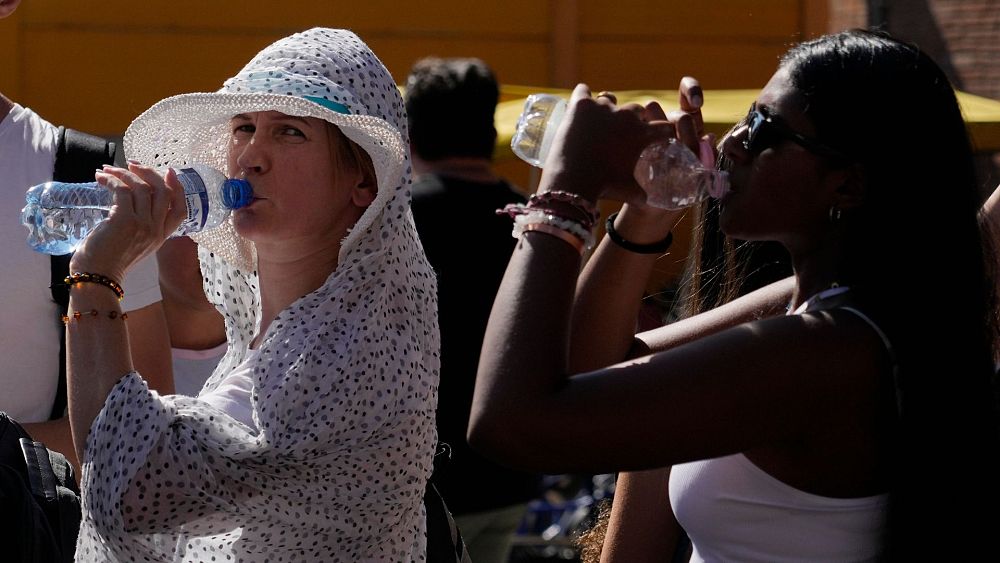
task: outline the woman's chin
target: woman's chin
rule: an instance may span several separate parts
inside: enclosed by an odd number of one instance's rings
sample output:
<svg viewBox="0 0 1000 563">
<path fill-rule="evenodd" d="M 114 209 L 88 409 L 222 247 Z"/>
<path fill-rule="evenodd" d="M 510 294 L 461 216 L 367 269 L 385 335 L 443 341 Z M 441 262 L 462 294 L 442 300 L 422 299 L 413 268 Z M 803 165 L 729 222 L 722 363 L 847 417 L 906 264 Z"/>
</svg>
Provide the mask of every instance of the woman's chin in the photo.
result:
<svg viewBox="0 0 1000 563">
<path fill-rule="evenodd" d="M 236 210 L 233 214 L 233 226 L 236 232 L 242 237 L 249 240 L 255 240 L 261 231 L 261 223 L 258 217 L 250 209 L 245 209 Z"/>
</svg>

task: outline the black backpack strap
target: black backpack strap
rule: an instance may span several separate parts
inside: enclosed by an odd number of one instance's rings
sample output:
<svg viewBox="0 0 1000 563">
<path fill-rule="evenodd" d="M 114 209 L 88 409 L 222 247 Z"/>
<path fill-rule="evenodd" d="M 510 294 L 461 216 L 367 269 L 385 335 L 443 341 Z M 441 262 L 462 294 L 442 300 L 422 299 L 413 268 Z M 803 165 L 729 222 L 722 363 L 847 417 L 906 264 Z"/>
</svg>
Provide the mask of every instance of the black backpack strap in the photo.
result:
<svg viewBox="0 0 1000 563">
<path fill-rule="evenodd" d="M 423 501 L 426 514 L 426 561 L 437 563 L 470 563 L 470 556 L 467 550 L 459 528 L 445 502 L 434 484 L 435 479 L 439 478 L 444 467 L 450 461 L 452 451 L 450 445 L 444 442 L 438 442 L 433 460 L 433 473 L 426 485 Z"/>
<path fill-rule="evenodd" d="M 116 144 L 101 137 L 94 136 L 64 127 L 59 127 L 59 140 L 53 172 L 53 179 L 58 181 L 71 182 L 85 182 L 94 180 L 94 171 L 103 165 L 114 163 L 117 150 Z"/>
<path fill-rule="evenodd" d="M 432 482 L 427 482 L 423 501 L 426 514 L 426 558 L 427 562 L 444 563 L 470 563 L 470 557 L 460 531 L 443 499 Z"/>
<path fill-rule="evenodd" d="M 50 559 L 55 563 L 72 563 L 81 519 L 79 492 L 71 465 L 62 454 L 47 449 L 42 443 L 21 437 L 20 441 L 28 477 L 28 486 L 35 501 L 45 516 L 51 532 L 51 540 L 60 553 L 58 559 Z"/>
<path fill-rule="evenodd" d="M 105 164 L 111 164 L 116 161 L 117 145 L 109 140 L 60 126 L 58 136 L 58 142 L 53 173 L 53 180 L 67 182 L 85 182 L 94 180 L 94 171 Z M 57 303 L 61 315 L 65 315 L 68 309 L 69 288 L 62 283 L 69 274 L 69 265 L 71 254 L 51 257 L 51 283 L 53 300 Z M 65 364 L 66 360 L 65 337 L 64 331 L 60 330 L 59 382 L 51 413 L 50 419 L 57 419 L 63 416 L 67 404 Z"/>
</svg>

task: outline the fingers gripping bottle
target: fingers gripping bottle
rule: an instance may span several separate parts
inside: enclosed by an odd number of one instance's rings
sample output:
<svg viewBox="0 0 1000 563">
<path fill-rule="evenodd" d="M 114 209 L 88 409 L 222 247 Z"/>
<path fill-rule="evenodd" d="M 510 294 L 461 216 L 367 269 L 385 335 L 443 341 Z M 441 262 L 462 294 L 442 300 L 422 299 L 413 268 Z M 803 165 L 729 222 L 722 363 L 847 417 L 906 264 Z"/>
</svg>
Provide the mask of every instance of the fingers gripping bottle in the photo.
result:
<svg viewBox="0 0 1000 563">
<path fill-rule="evenodd" d="M 649 145 L 639 156 L 634 173 L 635 179 L 647 194 L 646 204 L 665 209 L 681 209 L 710 197 L 720 198 L 729 189 L 728 172 L 716 170 L 714 166 L 711 145 L 704 140 L 700 149 L 700 157 L 683 144 L 674 139 Z M 549 151 L 559 125 L 566 111 L 567 103 L 563 98 L 548 94 L 534 94 L 527 97 L 524 109 L 518 121 L 511 144 L 513 152 L 521 159 L 536 167 L 542 166 Z"/>
<path fill-rule="evenodd" d="M 73 252 L 82 240 L 101 222 L 106 219 L 113 204 L 112 191 L 94 182 L 80 183 L 66 183 L 53 181 L 30 187 L 26 194 L 26 204 L 21 213 L 22 223 L 29 229 L 27 244 L 36 251 L 56 255 Z M 215 227 L 222 223 L 232 210 L 248 205 L 252 199 L 252 188 L 244 179 L 227 179 L 219 170 L 200 164 L 176 169 L 177 178 L 184 188 L 187 216 L 172 236 L 181 236 Z"/>
</svg>

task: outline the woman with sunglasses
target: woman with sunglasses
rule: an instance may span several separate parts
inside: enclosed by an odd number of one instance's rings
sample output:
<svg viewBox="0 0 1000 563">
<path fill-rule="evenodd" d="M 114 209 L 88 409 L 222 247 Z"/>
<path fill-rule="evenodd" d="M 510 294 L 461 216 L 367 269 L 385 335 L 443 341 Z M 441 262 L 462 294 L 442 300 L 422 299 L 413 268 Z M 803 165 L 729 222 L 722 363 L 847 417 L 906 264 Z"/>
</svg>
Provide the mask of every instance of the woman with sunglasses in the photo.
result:
<svg viewBox="0 0 1000 563">
<path fill-rule="evenodd" d="M 641 292 L 656 256 L 635 251 L 660 251 L 681 214 L 648 208 L 631 172 L 640 151 L 651 142 L 673 135 L 694 148 L 701 136 L 701 90 L 692 79 L 681 83 L 681 109 L 667 120 L 657 105 L 616 107 L 609 97 L 592 98 L 586 86 L 578 86 L 534 197 L 518 222 L 519 242 L 498 295 L 484 344 L 469 432 L 472 445 L 506 463 L 545 472 L 603 472 L 671 467 L 668 498 L 641 499 L 675 517 L 693 541 L 692 561 L 841 561 L 996 558 L 990 523 L 976 508 L 997 506 L 997 437 L 992 390 L 993 288 L 976 219 L 979 203 L 970 145 L 953 90 L 941 70 L 919 50 L 879 33 L 853 30 L 804 43 L 790 50 L 758 97 L 745 122 L 722 142 L 732 188 L 722 201 L 721 227 L 732 238 L 780 241 L 791 255 L 795 276 L 708 312 L 648 333 L 632 335 Z M 592 205 L 603 197 L 627 202 L 581 274 L 582 250 L 594 220 Z M 631 553 L 631 561 L 668 558 L 670 547 L 661 541 L 657 555 Z M 941 261 L 927 251 L 932 246 L 948 250 L 947 269 L 927 268 Z M 790 295 L 787 314 L 774 315 L 775 300 Z"/>
</svg>

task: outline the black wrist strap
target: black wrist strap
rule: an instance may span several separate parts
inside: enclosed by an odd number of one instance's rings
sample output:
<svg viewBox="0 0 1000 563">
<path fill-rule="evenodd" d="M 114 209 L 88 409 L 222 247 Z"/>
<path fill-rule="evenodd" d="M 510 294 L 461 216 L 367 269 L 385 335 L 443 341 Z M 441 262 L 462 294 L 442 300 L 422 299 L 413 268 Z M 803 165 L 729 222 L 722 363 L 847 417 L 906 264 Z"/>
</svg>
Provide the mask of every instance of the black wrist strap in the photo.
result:
<svg viewBox="0 0 1000 563">
<path fill-rule="evenodd" d="M 672 244 L 673 237 L 672 233 L 668 233 L 666 237 L 661 241 L 645 244 L 641 244 L 630 241 L 622 237 L 614 228 L 614 220 L 618 215 L 618 211 L 608 216 L 605 225 L 606 232 L 611 241 L 620 247 L 631 252 L 642 254 L 661 254 L 666 252 Z"/>
</svg>

